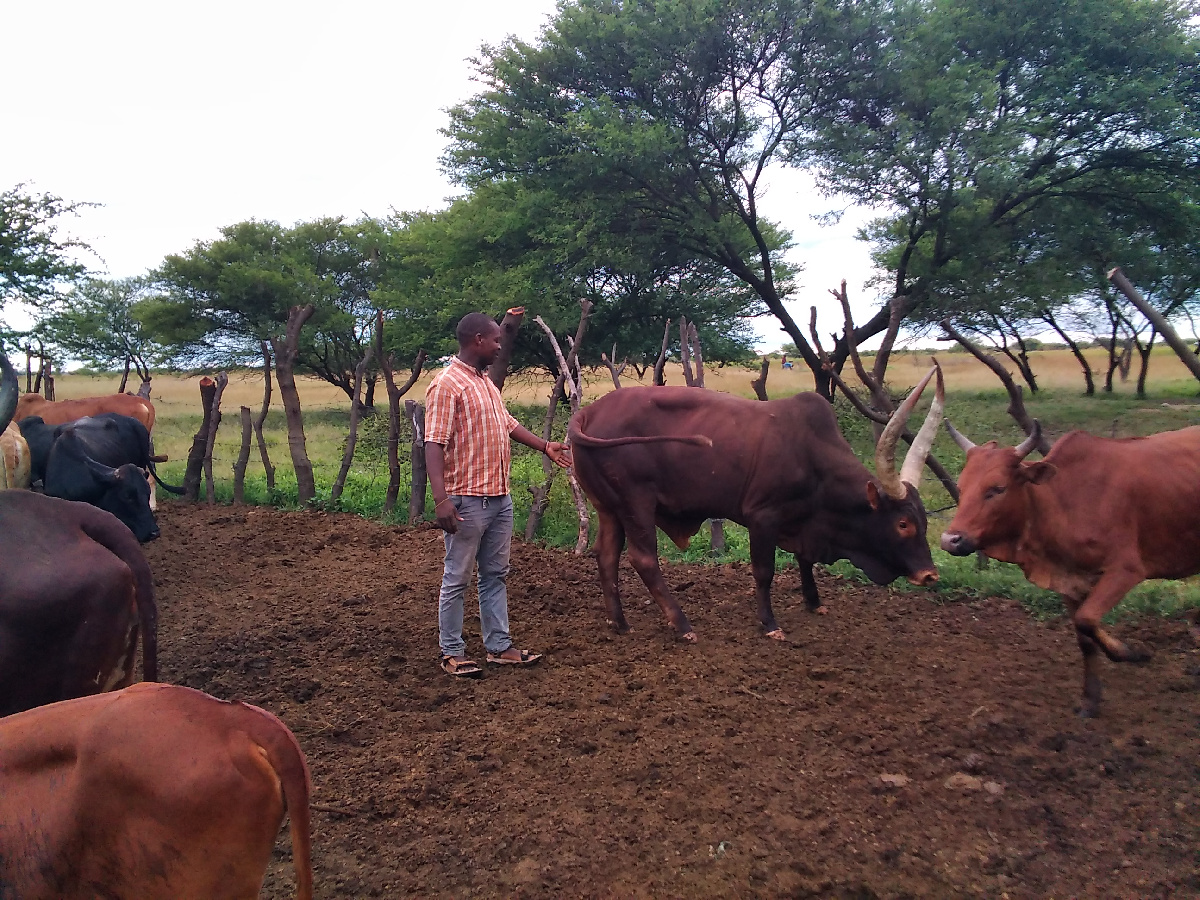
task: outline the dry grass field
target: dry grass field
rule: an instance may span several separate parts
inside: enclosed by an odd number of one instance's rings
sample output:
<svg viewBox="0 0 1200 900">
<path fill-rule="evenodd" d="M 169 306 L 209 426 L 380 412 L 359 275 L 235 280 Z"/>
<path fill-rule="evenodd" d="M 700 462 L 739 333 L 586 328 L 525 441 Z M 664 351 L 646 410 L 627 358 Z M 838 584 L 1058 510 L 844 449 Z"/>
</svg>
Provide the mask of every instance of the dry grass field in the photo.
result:
<svg viewBox="0 0 1200 900">
<path fill-rule="evenodd" d="M 159 375 L 154 378 L 151 396 L 158 412 L 154 446 L 173 460 L 162 468 L 169 478 L 181 478 L 182 465 L 200 421 L 199 376 Z M 339 467 L 347 425 L 349 402 L 344 392 L 312 377 L 298 379 L 309 451 L 319 480 L 331 481 Z M 967 353 L 895 353 L 887 375 L 894 390 L 906 389 L 918 380 L 936 355 L 945 372 L 952 411 L 957 394 L 960 403 L 978 404 L 980 393 L 996 393 L 996 405 L 1003 407 L 1000 385 L 992 373 Z M 239 406 L 246 405 L 257 413 L 262 401 L 262 378 L 257 372 L 233 372 L 222 402 L 223 418 L 215 453 L 215 473 L 219 479 L 228 479 L 240 445 Z M 1078 406 L 1083 392 L 1083 379 L 1077 361 L 1065 349 L 1034 352 L 1033 369 L 1050 402 L 1070 402 Z M 1192 390 L 1190 374 L 1168 348 L 1159 348 L 1154 355 L 1150 371 L 1150 392 L 1178 397 L 1177 404 L 1187 408 Z M 503 393 L 510 403 L 541 406 L 546 401 L 552 382 L 546 374 L 520 374 L 510 378 Z M 282 476 L 290 473 L 285 424 L 276 386 L 265 431 L 272 459 Z M 752 398 L 751 380 L 757 376 L 757 369 L 729 366 L 707 368 L 706 384 L 710 388 Z M 55 380 L 59 400 L 116 392 L 120 378 L 67 375 Z M 787 371 L 774 358 L 768 376 L 768 393 L 774 398 L 812 389 L 812 377 L 802 363 Z M 1192 424 L 1195 417 L 1185 410 L 1161 410 L 1162 398 L 1146 404 L 1155 414 L 1130 426 L 1131 434 Z M 600 368 L 585 376 L 586 401 L 613 389 L 607 370 Z M 1099 382 L 1106 360 L 1104 351 L 1087 352 Z M 1128 382 L 1116 384 L 1115 396 L 1132 401 L 1135 384 L 1132 375 Z M 407 396 L 421 400 L 433 372 L 426 372 Z M 668 384 L 684 384 L 679 364 L 669 364 L 666 371 Z M 1091 427 L 1088 417 L 1076 425 L 1073 412 L 1063 412 L 1064 427 Z M 262 467 L 256 450 L 251 456 L 248 476 L 262 475 Z M 377 467 L 366 476 L 386 482 L 387 470 Z M 1108 407 L 1096 405 L 1098 417 L 1109 416 Z M 625 385 L 639 384 L 628 369 Z M 376 397 L 382 402 L 386 396 L 381 385 Z"/>
</svg>

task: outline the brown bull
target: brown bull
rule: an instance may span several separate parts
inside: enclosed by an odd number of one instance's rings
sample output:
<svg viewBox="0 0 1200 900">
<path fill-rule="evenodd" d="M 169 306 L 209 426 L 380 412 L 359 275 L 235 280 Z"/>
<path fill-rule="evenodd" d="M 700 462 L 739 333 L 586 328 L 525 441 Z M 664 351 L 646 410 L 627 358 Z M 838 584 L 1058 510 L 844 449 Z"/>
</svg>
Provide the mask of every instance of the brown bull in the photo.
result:
<svg viewBox="0 0 1200 900">
<path fill-rule="evenodd" d="M 911 411 L 935 370 L 931 370 L 903 403 L 881 436 L 876 453 L 877 478 L 860 462 L 840 432 L 830 403 L 814 393 L 763 403 L 713 391 L 682 388 L 638 387 L 611 392 L 575 414 L 569 430 L 576 476 L 597 511 L 599 526 L 595 549 L 609 620 L 618 632 L 629 631 L 620 600 L 617 574 L 620 552 L 628 540 L 630 561 L 681 639 L 696 640 L 690 623 L 665 584 L 658 562 L 656 525 L 683 548 L 708 518 L 730 519 L 747 526 L 759 618 L 768 636 L 780 640 L 784 636 L 775 619 L 770 598 L 777 546 L 797 556 L 807 608 L 821 610 L 812 564 L 847 558 L 879 584 L 904 575 L 918 585 L 938 580 L 926 540 L 926 515 L 916 487 L 941 416 L 944 398 L 940 370 L 936 400 L 898 476 L 894 464 L 895 444 Z"/>
<path fill-rule="evenodd" d="M 1098 670 L 1100 649 L 1114 662 L 1142 662 L 1151 656 L 1145 648 L 1128 646 L 1101 627 L 1101 619 L 1136 585 L 1149 578 L 1179 578 L 1200 573 L 1200 426 L 1143 438 L 1105 439 L 1076 430 L 1060 438 L 1043 461 L 1024 461 L 1037 443 L 1041 428 L 1017 448 L 998 446 L 994 440 L 977 446 L 946 424 L 968 457 L 959 480 L 959 510 L 940 541 L 945 551 L 961 556 L 980 550 L 990 557 L 1019 565 L 1031 583 L 1060 593 L 1074 625 L 1085 665 L 1080 715 L 1098 715 L 1102 692 Z"/>
<path fill-rule="evenodd" d="M 155 408 L 149 399 L 127 394 L 121 394 L 57 401 L 50 401 L 35 393 L 27 393 L 20 397 L 14 419 L 17 423 L 30 416 L 39 416 L 46 424 L 53 425 L 64 424 L 82 418 L 108 412 L 130 416 L 140 421 L 152 434 L 155 421 Z"/>
<path fill-rule="evenodd" d="M 0 720 L 0 896 L 36 900 L 90 900 L 101 897 L 146 900 L 250 900 L 257 897 L 286 811 L 290 824 L 298 898 L 312 900 L 309 803 L 310 781 L 304 756 L 291 732 L 275 716 L 250 705 L 224 702 L 192 689 L 156 684 L 141 684 L 119 692 L 58 703 Z"/>
</svg>

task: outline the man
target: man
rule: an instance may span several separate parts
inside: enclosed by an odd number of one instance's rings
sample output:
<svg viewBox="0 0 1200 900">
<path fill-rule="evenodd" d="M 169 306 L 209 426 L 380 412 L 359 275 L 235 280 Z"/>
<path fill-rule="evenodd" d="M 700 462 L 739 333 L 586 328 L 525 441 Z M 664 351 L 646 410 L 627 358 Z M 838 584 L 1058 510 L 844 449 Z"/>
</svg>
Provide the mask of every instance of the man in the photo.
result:
<svg viewBox="0 0 1200 900">
<path fill-rule="evenodd" d="M 555 464 L 566 469 L 570 464 L 566 446 L 558 442 L 546 442 L 526 429 L 511 416 L 486 371 L 501 351 L 501 330 L 495 321 L 481 313 L 467 314 L 455 329 L 460 352 L 432 381 L 426 393 L 425 455 L 438 525 L 446 532 L 444 572 L 439 601 L 441 667 L 452 676 L 479 677 L 482 667 L 467 657 L 462 636 L 465 592 L 474 560 L 478 562 L 480 621 L 488 663 L 532 666 L 542 655 L 514 647 L 509 632 L 506 585 L 514 514 L 509 494 L 510 438 L 548 455 Z"/>
</svg>

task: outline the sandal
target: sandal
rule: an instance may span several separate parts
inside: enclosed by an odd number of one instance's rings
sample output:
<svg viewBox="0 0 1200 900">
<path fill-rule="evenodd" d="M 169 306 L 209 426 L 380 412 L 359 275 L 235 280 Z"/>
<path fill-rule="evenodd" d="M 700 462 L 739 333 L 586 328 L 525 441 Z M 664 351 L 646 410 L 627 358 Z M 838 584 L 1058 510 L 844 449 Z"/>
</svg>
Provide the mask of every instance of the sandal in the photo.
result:
<svg viewBox="0 0 1200 900">
<path fill-rule="evenodd" d="M 527 666 L 532 665 L 541 660 L 543 654 L 539 653 L 534 653 L 528 650 L 521 650 L 519 659 L 506 658 L 499 654 L 487 653 L 487 661 L 489 664 Z"/>
<path fill-rule="evenodd" d="M 444 672 L 452 676 L 477 678 L 483 676 L 483 669 L 477 663 L 472 660 L 443 655 L 440 662 L 441 667 Z"/>
</svg>

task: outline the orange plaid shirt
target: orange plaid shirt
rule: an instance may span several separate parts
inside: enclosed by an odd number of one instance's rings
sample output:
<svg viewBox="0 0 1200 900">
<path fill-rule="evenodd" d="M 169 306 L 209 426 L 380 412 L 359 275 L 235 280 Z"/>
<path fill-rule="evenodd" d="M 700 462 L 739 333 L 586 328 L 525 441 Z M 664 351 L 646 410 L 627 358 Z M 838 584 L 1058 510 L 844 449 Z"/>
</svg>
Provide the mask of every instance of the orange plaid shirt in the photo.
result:
<svg viewBox="0 0 1200 900">
<path fill-rule="evenodd" d="M 520 424 L 506 409 L 498 389 L 488 377 L 457 357 L 431 380 L 426 393 L 426 441 L 442 444 L 445 448 L 444 483 L 448 495 L 501 496 L 510 492 L 511 432 Z"/>
</svg>

